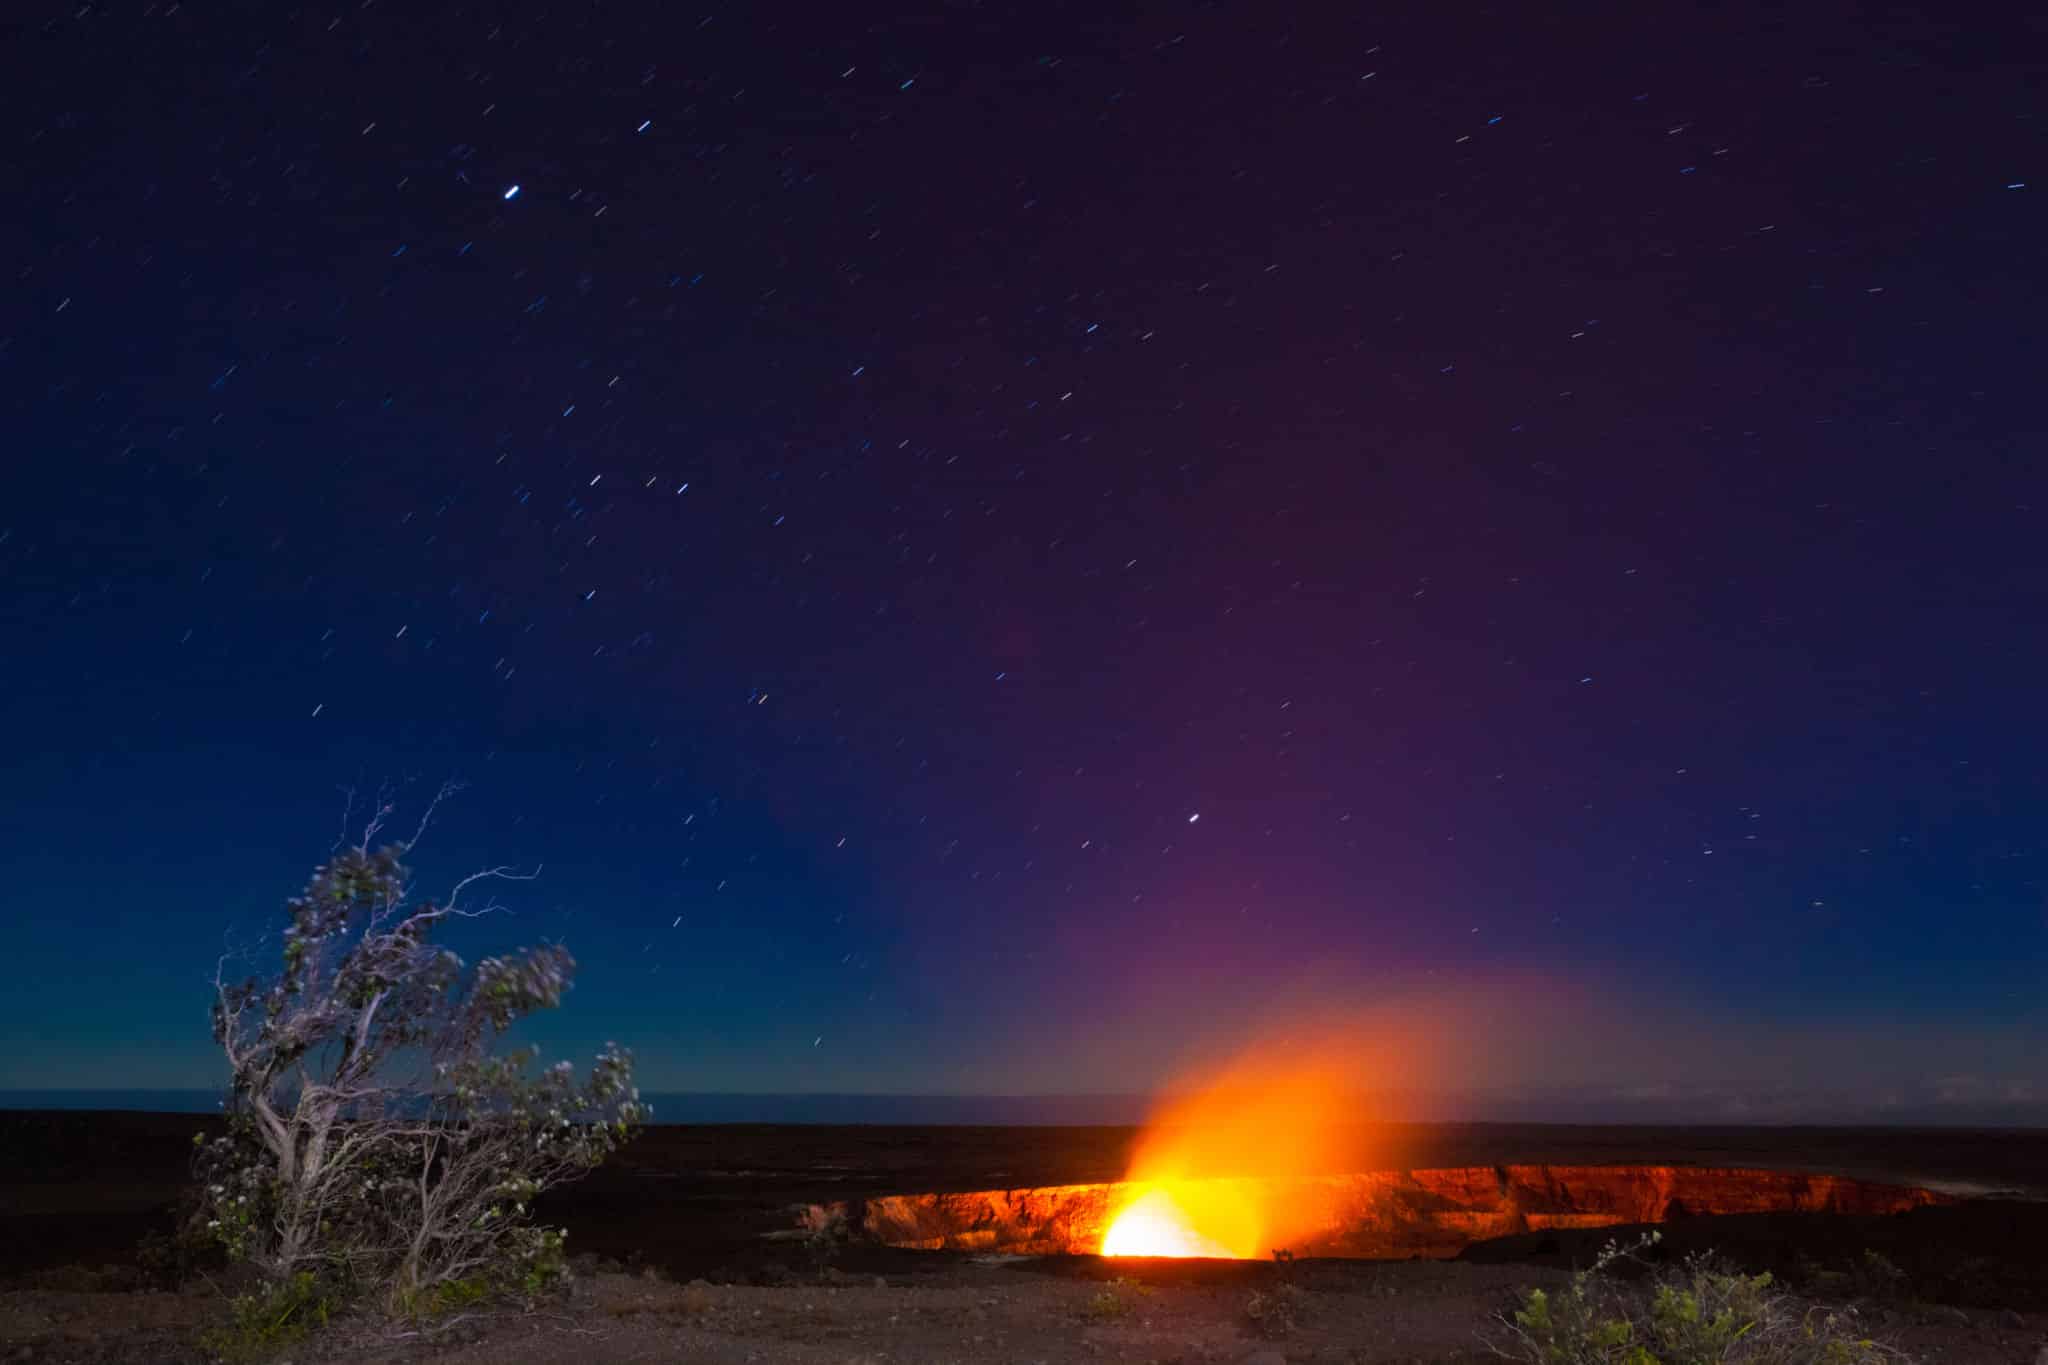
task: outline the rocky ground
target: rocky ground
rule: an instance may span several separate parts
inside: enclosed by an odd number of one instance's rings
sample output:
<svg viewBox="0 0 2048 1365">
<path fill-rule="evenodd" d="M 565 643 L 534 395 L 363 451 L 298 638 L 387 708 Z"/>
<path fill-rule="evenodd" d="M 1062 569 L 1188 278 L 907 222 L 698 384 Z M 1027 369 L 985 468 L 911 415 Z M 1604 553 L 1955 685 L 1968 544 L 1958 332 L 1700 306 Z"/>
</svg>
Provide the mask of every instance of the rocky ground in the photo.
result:
<svg viewBox="0 0 2048 1365">
<path fill-rule="evenodd" d="M 1387 1265 L 1319 1264 L 1205 1275 L 1152 1265 L 1123 1278 L 1051 1272 L 1029 1263 L 961 1264 L 905 1282 L 826 1271 L 805 1282 L 775 1286 L 670 1282 L 658 1275 L 600 1271 L 580 1277 L 572 1293 L 533 1310 L 498 1309 L 454 1316 L 426 1330 L 344 1319 L 279 1356 L 295 1365 L 438 1363 L 445 1365 L 601 1365 L 662 1362 L 666 1365 L 941 1365 L 1098 1365 L 1109 1362 L 1251 1365 L 1473 1365 L 1496 1358 L 1487 1347 L 1495 1317 L 1523 1287 L 1561 1284 L 1564 1272 L 1539 1267 L 1413 1262 Z M 73 1287 L 46 1275 L 45 1286 L 0 1292 L 0 1361 L 39 1365 L 206 1361 L 194 1338 L 221 1315 L 218 1297 L 202 1287 L 172 1294 L 85 1288 L 92 1275 L 69 1271 Z M 1866 1329 L 1918 1361 L 1984 1365 L 2039 1365 L 2048 1359 L 2048 1313 L 1900 1304 L 1864 1307 Z"/>
</svg>

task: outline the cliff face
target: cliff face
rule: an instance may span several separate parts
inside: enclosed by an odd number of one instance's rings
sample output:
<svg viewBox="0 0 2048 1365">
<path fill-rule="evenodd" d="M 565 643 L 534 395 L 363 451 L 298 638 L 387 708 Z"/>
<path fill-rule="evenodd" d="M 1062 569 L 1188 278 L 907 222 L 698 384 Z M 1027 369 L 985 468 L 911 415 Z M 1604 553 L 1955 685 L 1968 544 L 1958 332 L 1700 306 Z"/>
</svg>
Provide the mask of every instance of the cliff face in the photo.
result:
<svg viewBox="0 0 2048 1365">
<path fill-rule="evenodd" d="M 1276 1210 L 1295 1231 L 1286 1247 L 1297 1255 L 1363 1258 L 1450 1257 L 1475 1241 L 1539 1230 L 1658 1222 L 1689 1215 L 1783 1212 L 1891 1213 L 1950 1200 L 1930 1191 L 1799 1172 L 1678 1166 L 1543 1166 L 1539 1165 L 1380 1172 L 1287 1181 L 1230 1181 Z M 872 1198 L 835 1208 L 873 1238 L 892 1246 L 1021 1254 L 1096 1253 L 1113 1218 L 1140 1193 L 1141 1187 L 1115 1183 Z"/>
</svg>

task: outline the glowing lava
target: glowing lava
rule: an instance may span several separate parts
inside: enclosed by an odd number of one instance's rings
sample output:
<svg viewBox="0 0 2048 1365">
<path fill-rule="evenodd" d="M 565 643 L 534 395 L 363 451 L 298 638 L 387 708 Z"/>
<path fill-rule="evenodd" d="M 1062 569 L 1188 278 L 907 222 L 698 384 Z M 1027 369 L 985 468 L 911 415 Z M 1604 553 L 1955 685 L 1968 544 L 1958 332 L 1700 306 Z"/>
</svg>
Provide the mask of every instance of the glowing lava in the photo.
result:
<svg viewBox="0 0 2048 1365">
<path fill-rule="evenodd" d="M 1160 1187 L 1147 1191 L 1115 1217 L 1104 1236 L 1100 1253 L 1106 1256 L 1193 1257 L 1239 1259 L 1256 1253 L 1222 1243 L 1197 1228 L 1198 1223 L 1214 1232 L 1221 1225 L 1251 1231 L 1246 1209 L 1233 1210 L 1204 1207 L 1199 1215 L 1190 1213 L 1171 1189 Z M 1217 1201 L 1197 1200 L 1207 1206 Z M 1182 1198 L 1189 1192 L 1184 1186 Z"/>
<path fill-rule="evenodd" d="M 1153 1113 L 1134 1151 L 1127 1182 L 1139 1195 L 1113 1215 L 1100 1246 L 1102 1255 L 1133 1255 L 1257 1259 L 1291 1247 L 1336 1217 L 1317 1178 L 1368 1168 L 1358 1094 L 1359 1060 L 1347 1034 L 1315 1039 L 1294 1038 L 1254 1045 L 1194 1079 Z"/>
</svg>

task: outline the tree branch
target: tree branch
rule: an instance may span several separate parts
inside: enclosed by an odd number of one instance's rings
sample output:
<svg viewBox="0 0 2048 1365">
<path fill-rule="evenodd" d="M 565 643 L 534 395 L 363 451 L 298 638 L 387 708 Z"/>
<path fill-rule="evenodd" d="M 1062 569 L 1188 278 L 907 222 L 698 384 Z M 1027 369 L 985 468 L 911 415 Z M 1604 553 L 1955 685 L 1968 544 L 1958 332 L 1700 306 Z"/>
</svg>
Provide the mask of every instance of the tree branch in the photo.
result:
<svg viewBox="0 0 2048 1365">
<path fill-rule="evenodd" d="M 415 918 L 431 918 L 450 913 L 473 917 L 494 912 L 502 907 L 488 905 L 481 910 L 473 912 L 457 910 L 460 895 L 474 883 L 485 880 L 532 881 L 540 876 L 545 865 L 537 865 L 532 873 L 519 873 L 509 864 L 473 873 L 459 881 L 439 908 L 430 907 L 418 913 Z"/>
<path fill-rule="evenodd" d="M 408 853 L 415 848 L 426 831 L 431 820 L 442 802 L 463 790 L 463 784 L 453 780 L 444 782 L 433 798 L 429 802 L 411 839 L 399 846 Z"/>
</svg>

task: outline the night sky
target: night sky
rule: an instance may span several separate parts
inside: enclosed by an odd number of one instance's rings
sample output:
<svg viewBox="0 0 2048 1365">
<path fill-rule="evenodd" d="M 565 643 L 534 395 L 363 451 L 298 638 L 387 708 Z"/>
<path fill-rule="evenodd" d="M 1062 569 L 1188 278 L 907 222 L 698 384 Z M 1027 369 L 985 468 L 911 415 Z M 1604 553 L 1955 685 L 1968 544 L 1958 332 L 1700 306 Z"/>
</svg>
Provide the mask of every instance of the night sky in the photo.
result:
<svg viewBox="0 0 2048 1365">
<path fill-rule="evenodd" d="M 562 938 L 583 964 L 576 992 L 536 1034 L 549 1049 L 627 1042 L 656 1090 L 1017 1094 L 1147 1091 L 1199 1056 L 1311 1008 L 1373 1012 L 1413 1113 L 2048 1119 L 2048 483 L 2039 381 L 2048 235 L 2039 24 L 1946 6 L 986 5 L 120 3 L 13 6 L 4 37 L 7 290 L 0 304 L 0 709 L 8 960 L 0 1086 L 209 1086 L 221 1077 L 204 1016 L 216 957 L 257 944 L 338 834 L 344 788 L 392 783 L 404 810 L 462 779 L 413 862 L 430 890 L 484 863 L 544 864 L 462 948 Z"/>
</svg>

